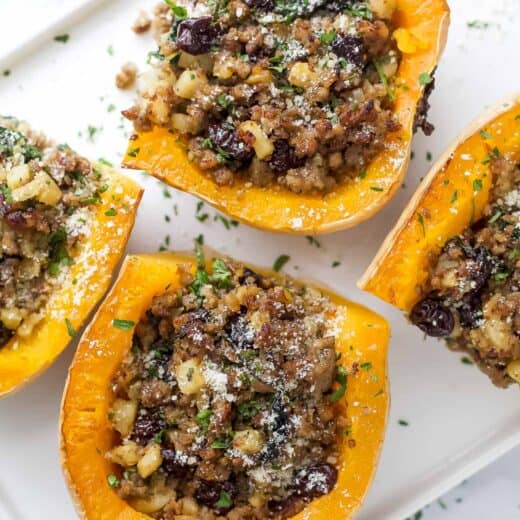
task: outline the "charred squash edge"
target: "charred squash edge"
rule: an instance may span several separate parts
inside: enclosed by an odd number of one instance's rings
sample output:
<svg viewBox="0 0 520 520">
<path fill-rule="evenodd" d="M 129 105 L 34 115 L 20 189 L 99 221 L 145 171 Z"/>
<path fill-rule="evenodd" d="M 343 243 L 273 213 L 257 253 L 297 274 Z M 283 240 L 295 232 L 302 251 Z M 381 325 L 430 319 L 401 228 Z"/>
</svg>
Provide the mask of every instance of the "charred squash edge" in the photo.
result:
<svg viewBox="0 0 520 520">
<path fill-rule="evenodd" d="M 108 486 L 107 477 L 117 469 L 104 458 L 103 454 L 112 447 L 115 440 L 107 415 L 111 399 L 110 382 L 124 355 L 131 346 L 133 330 L 123 331 L 112 326 L 113 318 L 127 319 L 137 323 L 151 303 L 152 297 L 179 283 L 177 272 L 177 263 L 189 263 L 195 268 L 194 258 L 180 254 L 159 253 L 147 255 L 130 255 L 126 259 L 115 284 L 82 337 L 70 370 L 63 397 L 60 424 L 62 466 L 69 489 L 81 518 L 92 520 L 141 520 L 149 517 L 133 509 Z M 385 431 L 389 401 L 386 358 L 390 330 L 386 320 L 364 307 L 347 301 L 332 292 L 324 290 L 333 302 L 346 308 L 341 333 L 337 340 L 337 348 L 349 362 L 371 363 L 371 370 L 361 369 L 349 378 L 346 397 L 352 428 L 350 435 L 341 437 L 343 459 L 339 471 L 338 485 L 331 493 L 314 501 L 295 518 L 302 520 L 308 518 L 319 519 L 336 518 L 339 512 L 343 518 L 350 518 L 361 505 L 375 471 Z M 355 447 L 348 447 L 349 438 L 357 441 Z"/>
<path fill-rule="evenodd" d="M 429 258 L 438 253 L 448 239 L 460 233 L 480 217 L 488 201 L 493 179 L 489 167 L 489 154 L 498 149 L 501 154 L 510 154 L 520 160 L 520 93 L 493 107 L 471 124 L 444 153 L 433 166 L 408 204 L 394 228 L 389 234 L 371 264 L 358 283 L 359 287 L 405 311 L 409 311 L 422 296 L 421 289 L 427 279 Z M 483 184 L 479 192 L 474 189 L 474 180 L 480 180 Z M 453 202 L 455 190 L 458 194 Z"/>
<path fill-rule="evenodd" d="M 0 349 L 0 398 L 20 389 L 49 367 L 57 357 L 71 342 L 75 333 L 87 320 L 91 312 L 104 295 L 112 280 L 112 274 L 121 259 L 134 223 L 136 213 L 143 191 L 134 181 L 99 164 L 98 167 L 106 177 L 108 188 L 101 196 L 101 203 L 96 205 L 90 233 L 80 245 L 80 249 L 64 280 L 51 296 L 45 310 L 45 316 L 28 338 L 20 338 L 15 334 L 5 346 Z M 112 216 L 104 215 L 112 208 L 117 208 L 117 214 Z"/>
<path fill-rule="evenodd" d="M 432 74 L 446 43 L 450 14 L 446 0 L 397 0 L 395 23 L 400 32 L 396 38 L 403 55 L 396 79 L 396 100 L 395 111 L 402 126 L 401 130 L 387 136 L 385 149 L 370 164 L 364 177 L 343 183 L 327 195 L 302 195 L 277 187 L 246 187 L 244 179 L 235 181 L 233 186 L 218 187 L 205 173 L 189 162 L 181 141 L 178 136 L 163 128 L 155 128 L 151 131 L 136 134 L 131 137 L 122 166 L 144 170 L 173 187 L 190 193 L 204 200 L 226 214 L 245 223 L 268 231 L 301 234 L 327 233 L 351 227 L 372 216 L 390 200 L 401 184 L 409 163 L 414 118 L 425 88 L 419 81 L 419 76 L 424 73 Z"/>
</svg>

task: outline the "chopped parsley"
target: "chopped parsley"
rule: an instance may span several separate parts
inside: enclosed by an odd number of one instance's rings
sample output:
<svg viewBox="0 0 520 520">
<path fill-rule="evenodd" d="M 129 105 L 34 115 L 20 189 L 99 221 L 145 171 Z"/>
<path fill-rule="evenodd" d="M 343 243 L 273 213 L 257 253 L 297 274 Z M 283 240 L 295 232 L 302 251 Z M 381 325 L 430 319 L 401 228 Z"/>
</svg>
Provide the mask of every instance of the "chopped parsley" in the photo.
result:
<svg viewBox="0 0 520 520">
<path fill-rule="evenodd" d="M 458 190 L 454 190 L 454 191 L 450 200 L 450 203 L 453 204 L 458 198 Z"/>
<path fill-rule="evenodd" d="M 275 272 L 279 272 L 290 259 L 290 256 L 286 255 L 280 255 L 275 261 L 273 265 L 273 269 Z"/>
<path fill-rule="evenodd" d="M 387 96 L 391 102 L 395 101 L 395 95 L 390 86 L 386 75 L 381 64 L 381 63 L 376 60 L 373 61 L 373 62 L 377 72 L 380 78 L 380 80 L 386 90 Z"/>
<path fill-rule="evenodd" d="M 54 41 L 59 42 L 64 44 L 68 42 L 70 38 L 70 35 L 68 34 L 62 34 L 54 37 Z"/>
<path fill-rule="evenodd" d="M 218 104 L 225 109 L 229 109 L 232 100 L 231 96 L 229 96 L 225 94 L 220 94 L 216 99 Z"/>
<path fill-rule="evenodd" d="M 6 185 L 4 184 L 0 184 L 0 193 L 1 191 L 4 196 L 5 200 L 9 205 L 13 202 L 12 193 L 11 189 Z"/>
<path fill-rule="evenodd" d="M 354 17 L 363 18 L 369 20 L 373 20 L 373 14 L 370 8 L 367 4 L 367 2 L 356 2 L 352 5 L 343 9 L 345 13 Z"/>
<path fill-rule="evenodd" d="M 418 222 L 420 223 L 424 237 L 426 237 L 426 232 L 425 227 L 424 218 L 422 214 L 418 213 L 417 216 Z"/>
<path fill-rule="evenodd" d="M 242 420 L 245 422 L 249 422 L 252 418 L 260 412 L 262 408 L 261 404 L 256 401 L 252 400 L 247 402 L 241 403 L 238 407 L 238 411 Z"/>
<path fill-rule="evenodd" d="M 199 425 L 205 433 L 209 428 L 209 426 L 213 412 L 211 409 L 206 409 L 199 411 L 196 415 L 196 419 Z"/>
<path fill-rule="evenodd" d="M 488 221 L 489 224 L 492 224 L 499 220 L 503 215 L 503 213 L 501 210 L 497 210 L 493 215 Z"/>
<path fill-rule="evenodd" d="M 429 73 L 425 72 L 424 72 L 419 75 L 419 84 L 422 86 L 427 85 L 433 81 L 433 79 L 432 77 Z"/>
<path fill-rule="evenodd" d="M 119 329 L 125 331 L 131 330 L 134 326 L 135 325 L 134 321 L 130 320 L 120 319 L 114 319 L 112 323 L 114 327 Z"/>
<path fill-rule="evenodd" d="M 218 258 L 213 261 L 212 266 L 212 273 L 210 278 L 211 282 L 220 287 L 231 287 L 231 279 L 232 273 L 224 262 L 224 261 Z"/>
<path fill-rule="evenodd" d="M 309 244 L 318 248 L 321 248 L 321 244 L 320 243 L 315 237 L 308 235 L 307 234 L 306 238 Z"/>
<path fill-rule="evenodd" d="M 188 12 L 186 8 L 182 6 L 177 5 L 176 3 L 171 0 L 164 0 L 165 2 L 175 15 L 176 19 L 183 19 L 187 18 L 188 14 Z"/>
<path fill-rule="evenodd" d="M 233 505 L 233 501 L 230 495 L 227 491 L 221 489 L 220 494 L 218 501 L 214 504 L 216 508 L 223 509 L 228 509 Z"/>
<path fill-rule="evenodd" d="M 107 477 L 108 486 L 114 489 L 115 488 L 119 488 L 120 486 L 120 481 L 117 477 L 117 476 L 113 474 L 109 474 Z"/>
<path fill-rule="evenodd" d="M 60 228 L 49 235 L 50 256 L 49 272 L 53 277 L 59 274 L 61 266 L 68 266 L 72 265 L 73 261 L 69 254 L 67 247 L 67 234 L 64 228 Z"/>
<path fill-rule="evenodd" d="M 211 448 L 218 449 L 226 449 L 230 447 L 231 443 L 231 439 L 228 437 L 222 437 L 224 438 L 217 439 L 211 444 Z"/>
<path fill-rule="evenodd" d="M 331 30 L 331 31 L 321 33 L 320 36 L 320 42 L 327 45 L 331 44 L 334 40 L 336 38 L 337 34 L 335 30 Z"/>
<path fill-rule="evenodd" d="M 220 221 L 224 226 L 227 230 L 229 230 L 233 227 L 237 227 L 239 224 L 239 222 L 233 219 L 229 219 L 223 216 L 224 215 L 216 214 L 214 220 Z"/>
<path fill-rule="evenodd" d="M 510 273 L 506 271 L 500 271 L 502 272 L 498 272 L 493 275 L 493 280 L 498 283 L 500 283 L 508 279 L 510 275 Z"/>
<path fill-rule="evenodd" d="M 67 329 L 67 331 L 69 335 L 71 338 L 75 337 L 77 333 L 72 324 L 68 318 L 65 318 L 65 322 Z"/>
<path fill-rule="evenodd" d="M 486 29 L 490 26 L 489 22 L 487 22 L 479 20 L 472 20 L 474 21 L 467 22 L 467 27 L 473 29 Z"/>
<path fill-rule="evenodd" d="M 336 379 L 335 377 L 336 382 L 340 384 L 340 387 L 331 394 L 330 398 L 332 402 L 336 402 L 344 396 L 346 391 L 347 385 L 348 374 L 344 367 L 338 364 L 336 371 Z"/>
</svg>

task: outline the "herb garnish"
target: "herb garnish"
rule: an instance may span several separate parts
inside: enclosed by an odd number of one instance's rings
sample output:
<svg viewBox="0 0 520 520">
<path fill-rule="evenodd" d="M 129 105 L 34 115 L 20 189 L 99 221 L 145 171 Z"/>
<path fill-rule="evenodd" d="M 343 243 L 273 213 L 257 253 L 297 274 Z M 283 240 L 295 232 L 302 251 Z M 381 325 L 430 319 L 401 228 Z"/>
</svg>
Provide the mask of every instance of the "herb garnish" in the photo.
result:
<svg viewBox="0 0 520 520">
<path fill-rule="evenodd" d="M 424 238 L 425 236 L 426 238 L 426 232 L 425 227 L 424 218 L 422 214 L 418 213 L 417 216 L 419 222 L 421 226 Z"/>
<path fill-rule="evenodd" d="M 419 75 L 419 84 L 422 86 L 427 85 L 433 81 L 433 79 L 432 77 L 429 73 L 425 72 L 424 72 Z"/>
<path fill-rule="evenodd" d="M 120 481 L 115 474 L 111 474 L 107 476 L 107 480 L 108 484 L 111 488 L 119 488 L 120 486 Z"/>
<path fill-rule="evenodd" d="M 211 409 L 206 409 L 199 411 L 196 415 L 196 419 L 199 425 L 205 433 L 208 430 L 211 419 L 213 413 Z"/>
<path fill-rule="evenodd" d="M 72 265 L 73 261 L 69 254 L 67 247 L 67 234 L 64 228 L 60 228 L 49 235 L 50 257 L 49 272 L 52 276 L 56 276 L 59 272 L 61 266 L 68 266 Z"/>
<path fill-rule="evenodd" d="M 348 375 L 346 370 L 342 365 L 338 365 L 336 369 L 336 377 L 335 379 L 341 386 L 330 395 L 331 401 L 336 402 L 343 397 L 346 391 Z"/>
<path fill-rule="evenodd" d="M 229 493 L 224 490 L 221 490 L 219 500 L 214 504 L 216 508 L 223 509 L 228 509 L 233 505 L 233 501 Z"/>
<path fill-rule="evenodd" d="M 54 37 L 54 41 L 62 43 L 64 43 L 64 44 L 68 42 L 70 38 L 70 35 L 68 34 L 61 34 L 63 35 L 58 35 Z"/>
<path fill-rule="evenodd" d="M 275 261 L 273 265 L 273 269 L 275 272 L 279 272 L 283 267 L 290 259 L 290 256 L 286 255 L 280 255 Z"/>
<path fill-rule="evenodd" d="M 337 34 L 335 30 L 331 30 L 331 31 L 321 33 L 320 36 L 320 42 L 325 44 L 327 45 L 333 42 L 336 37 Z"/>
<path fill-rule="evenodd" d="M 391 88 L 389 84 L 388 79 L 383 69 L 381 63 L 376 60 L 373 61 L 373 62 L 381 81 L 381 82 L 385 88 L 388 97 L 391 102 L 395 101 L 395 95 Z"/>
<path fill-rule="evenodd" d="M 124 331 L 127 331 L 133 328 L 135 324 L 134 321 L 130 320 L 120 319 L 114 319 L 112 323 L 114 327 Z"/>
<path fill-rule="evenodd" d="M 68 333 L 71 338 L 75 337 L 77 333 L 72 324 L 68 318 L 65 318 L 65 321 Z"/>
<path fill-rule="evenodd" d="M 261 404 L 257 401 L 252 400 L 247 402 L 241 403 L 238 407 L 238 411 L 240 415 L 242 420 L 247 423 L 256 415 L 260 412 L 262 408 Z"/>
</svg>

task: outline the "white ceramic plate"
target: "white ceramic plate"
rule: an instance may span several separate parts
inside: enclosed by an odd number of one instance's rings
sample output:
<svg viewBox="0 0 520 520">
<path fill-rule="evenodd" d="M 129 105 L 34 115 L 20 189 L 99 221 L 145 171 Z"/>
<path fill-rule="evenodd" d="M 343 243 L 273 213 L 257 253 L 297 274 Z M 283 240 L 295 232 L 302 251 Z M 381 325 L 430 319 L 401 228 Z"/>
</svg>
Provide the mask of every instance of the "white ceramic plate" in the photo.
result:
<svg viewBox="0 0 520 520">
<path fill-rule="evenodd" d="M 497 390 L 484 377 L 435 341 L 426 340 L 395 309 L 356 289 L 355 283 L 429 166 L 429 151 L 435 158 L 484 107 L 506 96 L 520 83 L 518 60 L 520 14 L 517 0 L 452 0 L 453 21 L 447 49 L 437 75 L 437 89 L 432 98 L 431 118 L 438 128 L 433 137 L 416 136 L 414 143 L 415 156 L 402 191 L 378 216 L 352 230 L 318 238 L 321 247 L 312 246 L 304 237 L 276 236 L 242 226 L 227 231 L 221 221 L 214 219 L 215 211 L 205 206 L 210 217 L 204 224 L 195 219 L 195 198 L 167 190 L 151 179 L 133 173 L 147 188 L 129 248 L 133 252 L 156 251 L 169 234 L 172 249 L 189 249 L 193 238 L 202 232 L 210 246 L 255 263 L 269 265 L 282 253 L 292 256 L 286 270 L 293 275 L 316 278 L 385 315 L 392 322 L 393 334 L 390 355 L 392 406 L 387 437 L 377 476 L 359 519 L 402 519 L 520 442 L 519 389 Z M 19 116 L 93 158 L 103 157 L 119 163 L 129 129 L 117 112 L 130 105 L 131 95 L 116 91 L 113 78 L 121 64 L 131 59 L 144 68 L 147 51 L 153 47 L 149 36 L 135 36 L 129 29 L 139 9 L 150 4 L 126 0 L 60 0 L 27 2 L 21 11 L 18 2 L 4 1 L 0 39 L 0 112 Z M 11 520 L 70 520 L 75 515 L 60 473 L 57 445 L 57 420 L 63 383 L 74 350 L 70 348 L 47 373 L 25 390 L 0 402 L 0 518 Z M 67 44 L 54 41 L 53 36 L 70 33 Z M 330 267 L 335 260 L 341 261 L 340 267 Z"/>
</svg>

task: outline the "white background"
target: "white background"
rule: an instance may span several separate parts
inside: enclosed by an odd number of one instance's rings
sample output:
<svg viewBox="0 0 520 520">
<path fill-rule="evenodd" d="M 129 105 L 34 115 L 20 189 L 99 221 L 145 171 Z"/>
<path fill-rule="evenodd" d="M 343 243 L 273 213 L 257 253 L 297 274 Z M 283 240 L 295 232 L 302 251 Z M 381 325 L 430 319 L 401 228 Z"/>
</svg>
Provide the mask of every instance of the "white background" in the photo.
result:
<svg viewBox="0 0 520 520">
<path fill-rule="evenodd" d="M 291 255 L 288 273 L 319 278 L 350 298 L 363 302 L 389 318 L 394 329 L 389 360 L 393 399 L 387 439 L 376 479 L 360 518 L 401 520 L 520 441 L 519 389 L 496 390 L 473 368 L 462 364 L 458 356 L 444 350 L 436 341 L 426 341 L 397 311 L 356 289 L 354 284 L 430 164 L 428 152 L 435 158 L 481 110 L 520 88 L 520 0 L 452 0 L 452 21 L 448 46 L 438 72 L 437 89 L 432 97 L 431 117 L 438 130 L 430 139 L 418 134 L 414 141 L 415 155 L 403 189 L 379 215 L 355 229 L 319 238 L 320 249 L 310 246 L 304 237 L 275 236 L 242 226 L 230 232 L 212 218 L 203 224 L 194 219 L 194 198 L 171 191 L 172 198 L 166 199 L 156 181 L 134 174 L 148 188 L 130 244 L 131 251 L 156 250 L 168 234 L 173 248 L 188 249 L 193 237 L 203 232 L 209 245 L 260 264 L 270 265 L 281 252 Z M 126 127 L 122 127 L 118 111 L 128 106 L 132 94 L 122 95 L 113 86 L 113 78 L 122 62 L 132 59 L 143 69 L 147 50 L 152 50 L 151 41 L 128 30 L 143 2 L 126 0 L 45 0 L 22 1 L 0 0 L 0 113 L 20 116 L 93 158 L 104 157 L 117 163 L 125 146 Z M 68 520 L 74 517 L 59 470 L 56 436 L 57 418 L 63 383 L 74 350 L 70 347 L 50 370 L 24 391 L 0 402 L 0 520 Z M 426 508 L 422 519 L 520 519 L 520 448 L 515 449 Z M 70 33 L 70 40 L 66 45 L 53 41 L 54 35 Z M 88 126 L 97 127 L 93 140 L 88 140 Z M 70 18 L 68 11 L 82 5 L 82 9 Z M 334 259 L 342 262 L 339 268 L 330 268 Z M 409 422 L 408 428 L 398 425 L 400 418 Z M 468 28 L 468 23 L 477 20 L 479 28 Z M 173 215 L 173 203 L 178 205 L 179 217 Z M 172 217 L 170 225 L 164 222 L 165 213 Z M 116 104 L 117 110 L 107 112 L 110 104 Z M 8 77 L 1 74 L 5 68 L 12 72 Z M 211 217 L 216 213 L 206 208 Z"/>
</svg>

